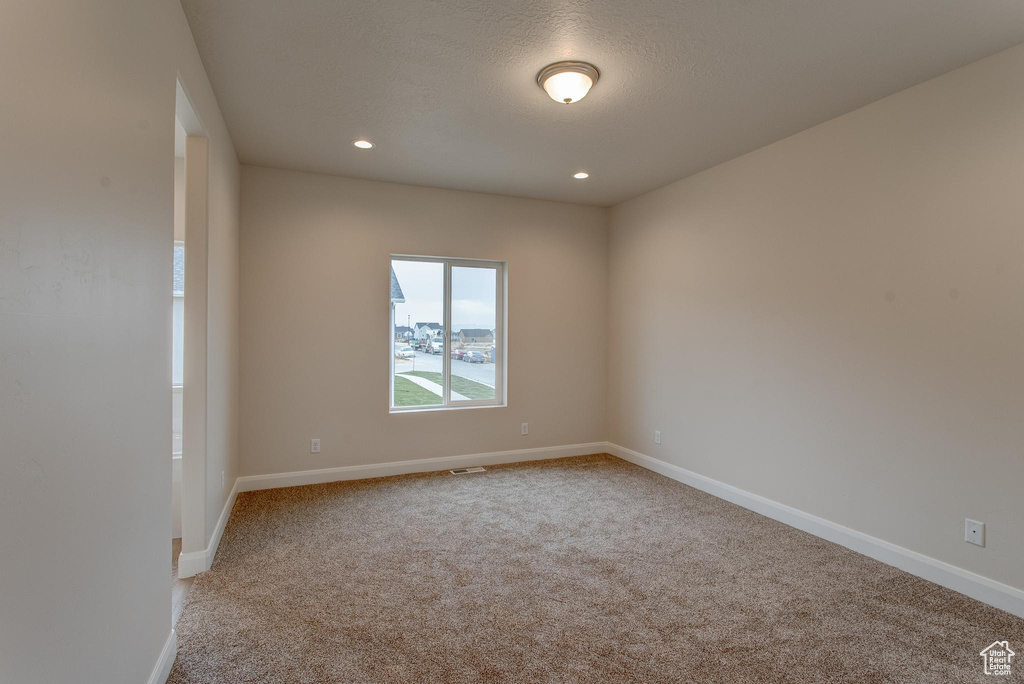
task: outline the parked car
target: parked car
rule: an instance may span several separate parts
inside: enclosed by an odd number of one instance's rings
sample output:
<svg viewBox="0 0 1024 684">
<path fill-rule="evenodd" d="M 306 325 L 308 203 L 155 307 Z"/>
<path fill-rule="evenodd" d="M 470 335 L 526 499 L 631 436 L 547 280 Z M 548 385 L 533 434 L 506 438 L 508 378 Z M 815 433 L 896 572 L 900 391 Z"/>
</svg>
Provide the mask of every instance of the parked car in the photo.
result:
<svg viewBox="0 0 1024 684">
<path fill-rule="evenodd" d="M 486 363 L 486 358 L 482 352 L 476 351 L 467 351 L 463 357 L 463 360 L 470 363 Z"/>
<path fill-rule="evenodd" d="M 415 350 L 410 346 L 404 346 L 397 349 L 395 353 L 396 358 L 415 358 L 416 354 Z"/>
<path fill-rule="evenodd" d="M 456 350 L 452 350 L 451 355 L 451 359 L 456 360 L 462 360 L 466 354 L 466 350 L 462 349 L 458 349 Z"/>
</svg>

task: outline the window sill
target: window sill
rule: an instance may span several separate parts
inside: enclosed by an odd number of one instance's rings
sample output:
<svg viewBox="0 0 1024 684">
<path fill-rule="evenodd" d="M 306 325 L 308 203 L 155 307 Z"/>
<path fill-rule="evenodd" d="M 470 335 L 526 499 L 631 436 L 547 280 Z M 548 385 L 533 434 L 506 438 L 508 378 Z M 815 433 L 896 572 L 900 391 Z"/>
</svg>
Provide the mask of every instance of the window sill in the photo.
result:
<svg viewBox="0 0 1024 684">
<path fill-rule="evenodd" d="M 427 412 L 436 412 L 459 411 L 478 409 L 484 409 L 507 408 L 507 403 L 499 404 L 485 404 L 465 405 L 443 406 L 427 406 L 419 407 L 415 406 L 405 407 L 392 407 L 388 410 L 390 414 L 422 413 Z"/>
</svg>

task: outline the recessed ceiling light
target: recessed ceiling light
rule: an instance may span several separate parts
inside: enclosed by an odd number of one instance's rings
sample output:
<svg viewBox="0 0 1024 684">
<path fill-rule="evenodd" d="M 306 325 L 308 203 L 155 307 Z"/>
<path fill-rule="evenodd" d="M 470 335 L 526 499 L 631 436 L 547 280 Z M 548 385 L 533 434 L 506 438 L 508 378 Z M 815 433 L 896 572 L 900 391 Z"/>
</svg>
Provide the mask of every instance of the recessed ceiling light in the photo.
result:
<svg viewBox="0 0 1024 684">
<path fill-rule="evenodd" d="M 367 140 L 363 139 L 358 139 L 353 141 L 353 145 L 361 149 L 369 149 L 374 147 L 373 143 Z"/>
<path fill-rule="evenodd" d="M 589 177 L 589 173 L 581 171 L 574 174 L 573 177 L 580 180 L 585 179 Z"/>
<path fill-rule="evenodd" d="M 537 82 L 555 102 L 570 104 L 578 101 L 585 97 L 591 88 L 597 81 L 600 74 L 596 67 L 586 62 L 570 61 L 562 61 L 547 66 L 538 73 Z"/>
</svg>

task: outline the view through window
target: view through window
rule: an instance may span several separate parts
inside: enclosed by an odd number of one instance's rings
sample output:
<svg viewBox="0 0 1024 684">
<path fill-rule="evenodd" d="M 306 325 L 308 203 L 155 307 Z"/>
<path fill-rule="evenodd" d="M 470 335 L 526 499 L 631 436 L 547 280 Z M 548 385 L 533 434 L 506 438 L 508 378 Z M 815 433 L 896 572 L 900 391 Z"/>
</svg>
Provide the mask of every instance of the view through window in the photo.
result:
<svg viewBox="0 0 1024 684">
<path fill-rule="evenodd" d="M 504 264 L 500 262 L 418 257 L 393 257 L 391 263 L 392 388 L 391 405 L 393 410 L 496 405 L 504 402 L 504 365 L 502 361 Z"/>
</svg>

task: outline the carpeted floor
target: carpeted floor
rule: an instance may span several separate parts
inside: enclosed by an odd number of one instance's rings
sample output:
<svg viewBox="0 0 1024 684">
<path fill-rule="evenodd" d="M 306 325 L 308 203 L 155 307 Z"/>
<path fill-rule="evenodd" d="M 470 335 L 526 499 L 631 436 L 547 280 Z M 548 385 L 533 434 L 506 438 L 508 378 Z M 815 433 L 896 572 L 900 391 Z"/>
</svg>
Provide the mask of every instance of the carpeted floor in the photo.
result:
<svg viewBox="0 0 1024 684">
<path fill-rule="evenodd" d="M 179 648 L 170 683 L 260 682 L 645 682 L 984 681 L 980 651 L 998 638 L 1024 654 L 1024 621 L 958 594 L 607 455 L 489 467 L 487 473 L 453 476 L 446 472 L 254 492 L 239 495 L 211 571 L 196 577 L 178 625 Z"/>
</svg>

